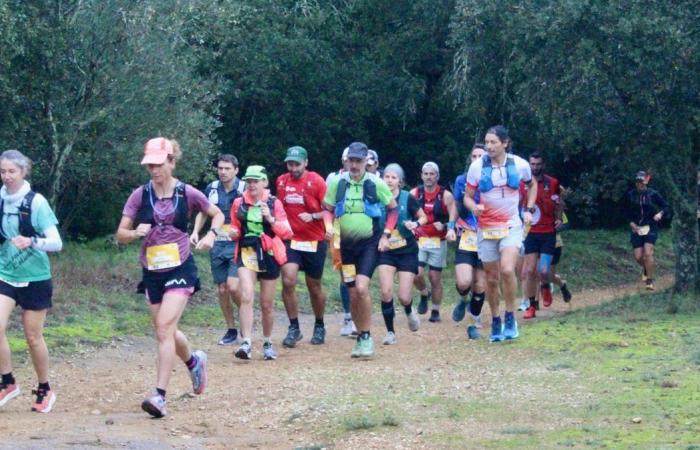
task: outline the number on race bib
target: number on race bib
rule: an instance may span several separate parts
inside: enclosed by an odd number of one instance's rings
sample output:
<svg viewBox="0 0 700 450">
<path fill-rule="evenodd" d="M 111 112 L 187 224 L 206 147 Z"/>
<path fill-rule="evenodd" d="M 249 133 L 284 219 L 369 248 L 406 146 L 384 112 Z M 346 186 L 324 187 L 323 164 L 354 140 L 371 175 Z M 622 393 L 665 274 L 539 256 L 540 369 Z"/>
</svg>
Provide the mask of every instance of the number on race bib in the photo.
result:
<svg viewBox="0 0 700 450">
<path fill-rule="evenodd" d="M 462 234 L 460 238 L 459 245 L 459 250 L 473 252 L 477 251 L 477 237 L 476 232 L 468 229 L 465 229 Z"/>
<path fill-rule="evenodd" d="M 247 268 L 256 272 L 260 272 L 258 260 L 256 250 L 254 247 L 243 247 L 241 250 L 241 256 L 243 265 Z"/>
<path fill-rule="evenodd" d="M 419 237 L 419 247 L 426 250 L 429 249 L 441 249 L 441 239 L 438 237 Z"/>
<path fill-rule="evenodd" d="M 171 268 L 179 266 L 181 263 L 179 249 L 177 243 L 172 243 L 168 244 L 165 244 L 146 247 L 146 257 L 148 270 L 158 270 Z"/>
<path fill-rule="evenodd" d="M 499 240 L 507 237 L 508 233 L 508 228 L 494 228 L 492 229 L 486 229 L 482 230 L 483 239 L 490 240 Z"/>
<path fill-rule="evenodd" d="M 300 241 L 292 240 L 290 246 L 293 249 L 298 251 L 314 253 L 317 252 L 317 248 L 318 242 L 316 241 Z"/>
</svg>

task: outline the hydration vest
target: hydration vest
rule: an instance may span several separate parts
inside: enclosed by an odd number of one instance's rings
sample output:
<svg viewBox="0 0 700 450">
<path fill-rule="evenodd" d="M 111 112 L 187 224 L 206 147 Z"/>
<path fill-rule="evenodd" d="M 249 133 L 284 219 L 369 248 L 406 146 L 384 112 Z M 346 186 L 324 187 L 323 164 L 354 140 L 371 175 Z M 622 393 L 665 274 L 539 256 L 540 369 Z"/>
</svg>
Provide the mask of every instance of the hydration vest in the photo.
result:
<svg viewBox="0 0 700 450">
<path fill-rule="evenodd" d="M 380 218 L 382 215 L 382 206 L 379 201 L 377 194 L 377 188 L 374 180 L 370 175 L 363 181 L 363 200 L 364 208 L 363 213 L 372 218 Z M 335 216 L 339 218 L 346 213 L 345 203 L 346 199 L 347 187 L 349 183 L 348 176 L 343 174 L 338 183 L 336 197 Z"/>
<path fill-rule="evenodd" d="M 409 230 L 404 226 L 404 222 L 412 219 L 409 214 L 408 206 L 408 202 L 410 194 L 408 191 L 400 190 L 397 203 L 398 213 L 398 218 L 396 228 L 404 238 L 408 239 L 413 237 L 413 232 Z M 382 208 L 382 215 L 380 220 L 379 229 L 384 229 L 386 222 L 386 208 Z"/>
<path fill-rule="evenodd" d="M 482 158 L 482 168 L 481 177 L 479 181 L 479 192 L 487 192 L 494 188 L 492 177 L 493 168 L 491 164 L 491 158 L 485 153 Z M 516 167 L 513 155 L 508 154 L 506 157 L 506 161 L 507 181 L 506 185 L 512 189 L 517 190 L 519 189 L 520 177 Z"/>
<path fill-rule="evenodd" d="M 248 212 L 251 205 L 246 204 L 243 198 L 239 207 L 236 213 L 236 217 L 239 221 L 241 230 L 240 235 L 244 238 L 252 236 L 246 236 L 248 233 Z M 275 236 L 270 224 L 263 219 L 262 222 L 263 232 L 271 237 Z M 270 194 L 266 202 L 272 214 L 274 215 L 274 208 L 276 197 L 271 195 Z"/>
<path fill-rule="evenodd" d="M 185 183 L 178 181 L 175 187 L 171 200 L 175 205 L 175 215 L 172 225 L 181 231 L 187 234 L 189 211 L 186 196 L 186 187 Z M 154 198 L 155 192 L 152 181 L 143 186 L 141 206 L 137 213 L 135 220 L 137 224 L 147 223 L 153 226 L 160 225 L 154 220 L 153 207 L 156 201 Z"/>
<path fill-rule="evenodd" d="M 443 196 L 445 189 L 440 186 L 437 187 L 438 191 L 433 204 L 433 222 L 439 222 L 444 223 L 449 220 L 449 215 L 446 206 L 443 201 Z M 418 195 L 417 199 L 420 207 L 424 209 L 425 203 L 425 189 L 422 185 L 416 189 L 418 189 Z"/>
<path fill-rule="evenodd" d="M 31 222 L 31 205 L 35 195 L 35 192 L 30 190 L 22 200 L 18 209 L 19 231 L 20 236 L 29 237 L 39 236 L 39 235 Z M 4 231 L 2 227 L 2 219 L 0 216 L 0 244 L 3 244 L 7 239 Z M 4 214 L 4 200 L 0 200 L 0 214 Z"/>
<path fill-rule="evenodd" d="M 210 190 L 208 196 L 210 203 L 217 205 L 224 214 L 225 218 L 225 224 L 230 223 L 230 216 L 229 211 L 234 200 L 243 194 L 246 184 L 239 179 L 235 178 L 232 191 L 236 192 L 229 204 L 225 203 L 225 201 L 228 197 L 223 184 L 218 180 L 213 181 L 210 185 Z"/>
</svg>

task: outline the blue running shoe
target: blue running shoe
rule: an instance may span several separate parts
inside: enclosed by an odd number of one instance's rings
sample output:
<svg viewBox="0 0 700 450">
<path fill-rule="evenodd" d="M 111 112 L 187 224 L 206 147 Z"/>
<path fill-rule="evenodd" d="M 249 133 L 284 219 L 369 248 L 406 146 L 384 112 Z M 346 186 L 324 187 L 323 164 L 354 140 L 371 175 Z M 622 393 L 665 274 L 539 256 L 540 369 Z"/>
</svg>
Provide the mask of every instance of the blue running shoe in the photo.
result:
<svg viewBox="0 0 700 450">
<path fill-rule="evenodd" d="M 505 339 L 503 332 L 503 328 L 502 323 L 500 317 L 494 317 L 492 320 L 491 333 L 490 342 L 499 342 Z"/>
<path fill-rule="evenodd" d="M 480 335 L 476 325 L 469 325 L 467 329 L 467 336 L 469 340 L 476 340 L 480 338 Z"/>
<path fill-rule="evenodd" d="M 198 395 L 202 394 L 206 388 L 207 384 L 207 354 L 201 350 L 198 350 L 193 353 L 196 359 L 196 364 L 190 371 L 190 377 L 192 382 L 193 392 Z"/>
<path fill-rule="evenodd" d="M 464 319 L 466 311 L 467 303 L 467 302 L 462 299 L 459 299 L 456 305 L 453 310 L 452 314 L 452 318 L 454 322 L 459 322 Z"/>
<path fill-rule="evenodd" d="M 517 322 L 515 319 L 513 312 L 505 312 L 505 326 L 503 331 L 503 335 L 506 340 L 510 340 L 518 338 L 519 335 Z"/>
</svg>

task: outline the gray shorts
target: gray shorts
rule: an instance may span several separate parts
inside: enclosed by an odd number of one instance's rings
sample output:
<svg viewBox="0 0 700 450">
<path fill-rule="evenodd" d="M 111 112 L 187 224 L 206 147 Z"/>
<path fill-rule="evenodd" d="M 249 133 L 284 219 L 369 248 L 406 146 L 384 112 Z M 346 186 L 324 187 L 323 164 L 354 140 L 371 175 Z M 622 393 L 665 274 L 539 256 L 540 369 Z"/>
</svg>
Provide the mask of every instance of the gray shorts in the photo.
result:
<svg viewBox="0 0 700 450">
<path fill-rule="evenodd" d="M 484 263 L 494 262 L 500 260 L 500 254 L 503 249 L 507 247 L 513 247 L 519 250 L 522 246 L 523 236 L 523 230 L 522 225 L 518 225 L 509 228 L 507 236 L 501 239 L 484 239 L 481 228 L 478 230 L 477 235 L 478 254 L 480 260 Z"/>
<path fill-rule="evenodd" d="M 235 248 L 235 244 L 230 242 L 215 242 L 215 243 L 210 253 L 211 270 L 214 283 L 219 284 L 225 283 L 228 277 L 238 277 L 238 269 L 237 265 L 234 261 Z"/>
<path fill-rule="evenodd" d="M 432 269 L 441 270 L 447 266 L 447 243 L 445 240 L 441 240 L 439 248 L 430 248 L 428 249 L 419 247 L 418 256 L 419 266 L 423 267 L 428 266 Z"/>
</svg>

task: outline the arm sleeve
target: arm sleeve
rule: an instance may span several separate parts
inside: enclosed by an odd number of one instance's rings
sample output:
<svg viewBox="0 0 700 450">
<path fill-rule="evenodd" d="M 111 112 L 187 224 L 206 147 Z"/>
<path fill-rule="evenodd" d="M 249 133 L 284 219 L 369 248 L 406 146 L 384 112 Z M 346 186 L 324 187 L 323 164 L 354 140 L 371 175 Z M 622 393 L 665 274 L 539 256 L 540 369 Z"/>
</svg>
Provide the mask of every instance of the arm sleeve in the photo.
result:
<svg viewBox="0 0 700 450">
<path fill-rule="evenodd" d="M 36 249 L 47 252 L 57 252 L 62 250 L 63 243 L 57 228 L 55 225 L 54 225 L 44 230 L 45 238 L 37 238 L 31 246 Z"/>
<path fill-rule="evenodd" d="M 235 238 L 236 241 L 241 239 L 241 226 L 240 222 L 237 217 L 237 213 L 242 201 L 242 197 L 239 197 L 234 200 L 231 209 L 229 213 L 230 215 L 230 229 L 238 232 L 238 237 Z"/>
</svg>

